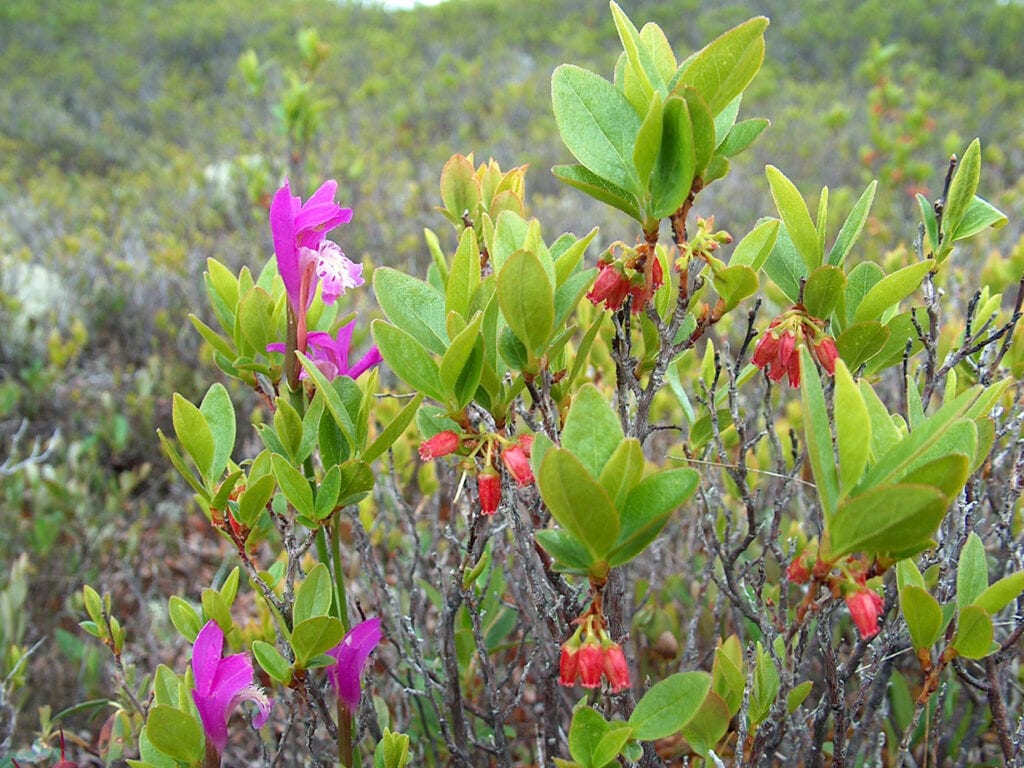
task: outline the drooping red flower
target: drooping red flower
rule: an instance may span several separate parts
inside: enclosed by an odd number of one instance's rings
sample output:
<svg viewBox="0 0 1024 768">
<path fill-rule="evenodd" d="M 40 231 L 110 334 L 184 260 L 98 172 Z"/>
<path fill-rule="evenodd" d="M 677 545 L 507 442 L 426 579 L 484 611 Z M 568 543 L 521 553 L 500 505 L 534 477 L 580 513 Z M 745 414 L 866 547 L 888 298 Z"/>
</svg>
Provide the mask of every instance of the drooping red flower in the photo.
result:
<svg viewBox="0 0 1024 768">
<path fill-rule="evenodd" d="M 830 375 L 834 375 L 835 371 L 835 363 L 838 358 L 838 350 L 834 339 L 829 336 L 824 336 L 813 346 L 813 350 L 818 361 L 826 372 Z"/>
<path fill-rule="evenodd" d="M 644 309 L 656 290 L 663 284 L 664 278 L 660 260 L 651 254 L 651 278 L 648 282 L 643 272 L 639 273 L 640 282 L 630 285 L 629 293 L 632 298 L 631 312 L 637 315 Z"/>
<path fill-rule="evenodd" d="M 478 490 L 482 514 L 491 515 L 496 512 L 500 502 L 501 494 L 501 486 L 500 477 L 492 467 L 488 466 L 478 475 Z"/>
<path fill-rule="evenodd" d="M 533 484 L 535 479 L 529 460 L 521 444 L 517 443 L 507 447 L 501 452 L 501 459 L 511 475 L 520 487 L 524 487 Z"/>
<path fill-rule="evenodd" d="M 436 434 L 432 437 L 420 444 L 418 451 L 421 459 L 427 461 L 437 458 L 449 455 L 459 448 L 460 439 L 457 433 L 450 430 L 446 430 Z"/>
<path fill-rule="evenodd" d="M 628 665 L 620 645 L 613 643 L 603 649 L 603 670 L 604 674 L 615 693 L 628 689 L 631 685 Z"/>
<path fill-rule="evenodd" d="M 578 668 L 578 677 L 581 685 L 588 688 L 600 687 L 604 668 L 604 650 L 598 643 L 589 641 L 580 647 L 577 654 Z"/>
<path fill-rule="evenodd" d="M 579 667 L 579 649 L 578 645 L 574 646 L 570 641 L 562 645 L 559 663 L 559 680 L 560 684 L 567 687 L 571 687 L 575 685 Z"/>
<path fill-rule="evenodd" d="M 870 588 L 864 587 L 846 597 L 846 602 L 851 615 L 860 632 L 862 638 L 869 639 L 878 633 L 878 620 L 884 605 L 882 598 Z"/>
<path fill-rule="evenodd" d="M 600 271 L 591 290 L 586 296 L 595 306 L 604 300 L 606 309 L 613 310 L 619 309 L 630 290 L 630 282 L 618 264 L 611 262 L 599 264 Z"/>
</svg>

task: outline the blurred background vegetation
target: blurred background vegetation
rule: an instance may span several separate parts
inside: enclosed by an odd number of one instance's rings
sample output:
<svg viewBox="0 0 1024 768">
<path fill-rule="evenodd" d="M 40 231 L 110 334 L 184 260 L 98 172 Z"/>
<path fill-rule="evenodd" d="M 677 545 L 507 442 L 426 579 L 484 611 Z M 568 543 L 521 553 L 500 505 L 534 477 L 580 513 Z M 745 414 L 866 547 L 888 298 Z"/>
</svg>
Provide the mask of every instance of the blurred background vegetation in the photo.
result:
<svg viewBox="0 0 1024 768">
<path fill-rule="evenodd" d="M 77 626 L 83 581 L 112 592 L 147 669 L 163 658 L 173 633 L 164 614 L 167 594 L 191 596 L 228 561 L 159 452 L 155 427 L 168 424 L 173 390 L 195 399 L 212 374 L 186 313 L 207 314 L 201 280 L 207 257 L 259 269 L 271 253 L 265 205 L 285 174 L 304 197 L 325 178 L 339 179 L 341 201 L 356 212 L 338 238 L 350 258 L 422 272 L 429 260 L 421 230 L 435 227 L 448 247 L 455 241 L 436 211 L 440 167 L 455 152 L 496 159 L 505 167 L 529 163 L 528 203 L 549 231 L 585 231 L 599 223 L 601 243 L 633 238 L 626 220 L 558 184 L 547 168 L 568 159 L 549 110 L 551 69 L 566 59 L 610 76 L 618 46 L 607 4 L 590 0 L 457 0 L 401 12 L 355 3 L 302 0 L 267 4 L 243 0 L 4 0 L 0 9 L 0 463 L 0 619 L 0 754 L 47 729 L 46 703 L 59 710 L 110 693 L 101 650 L 83 640 Z M 1009 215 L 1011 224 L 981 244 L 961 272 L 964 285 L 1001 291 L 1024 271 L 1024 120 L 1024 4 L 953 0 L 747 0 L 624 0 L 623 7 L 636 22 L 655 21 L 678 47 L 696 48 L 752 14 L 770 16 L 767 60 L 744 105 L 744 115 L 769 117 L 774 126 L 697 205 L 737 237 L 773 210 L 762 171 L 768 161 L 780 167 L 810 195 L 825 183 L 842 210 L 872 177 L 881 181 L 865 246 L 882 258 L 915 238 L 913 192 L 938 196 L 949 156 L 980 135 L 985 150 L 981 194 Z M 317 105 L 315 124 L 287 131 L 289 110 L 304 99 Z M 14 467 L 31 454 L 33 437 L 50 454 Z"/>
</svg>

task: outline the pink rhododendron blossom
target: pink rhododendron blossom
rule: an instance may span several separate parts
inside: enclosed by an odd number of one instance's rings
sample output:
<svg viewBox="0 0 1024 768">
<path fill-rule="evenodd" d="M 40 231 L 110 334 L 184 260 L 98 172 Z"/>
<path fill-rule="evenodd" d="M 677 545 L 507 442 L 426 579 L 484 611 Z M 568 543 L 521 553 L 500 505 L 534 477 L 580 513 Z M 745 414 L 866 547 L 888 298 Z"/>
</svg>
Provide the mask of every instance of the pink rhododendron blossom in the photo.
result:
<svg viewBox="0 0 1024 768">
<path fill-rule="evenodd" d="M 270 712 L 270 701 L 253 683 L 253 667 L 247 656 L 241 653 L 222 658 L 224 634 L 215 621 L 211 620 L 199 632 L 193 646 L 192 668 L 195 681 L 195 688 L 192 693 L 207 738 L 218 754 L 222 752 L 228 740 L 227 723 L 232 712 L 239 703 L 246 700 L 256 702 L 260 712 L 253 718 L 253 725 L 259 729 L 267 720 Z"/>
<path fill-rule="evenodd" d="M 270 221 L 278 269 L 286 288 L 291 306 L 297 315 L 303 315 L 312 300 L 318 278 L 323 284 L 323 298 L 326 303 L 332 303 L 349 288 L 363 285 L 362 265 L 352 263 L 335 243 L 325 240 L 326 233 L 342 224 L 348 223 L 352 217 L 352 209 L 339 207 L 334 201 L 338 183 L 329 179 L 304 204 L 298 196 L 292 196 L 287 180 L 274 196 L 270 208 Z"/>
<path fill-rule="evenodd" d="M 307 333 L 307 351 L 311 360 L 329 381 L 341 376 L 346 376 L 354 379 L 380 363 L 382 359 L 378 348 L 374 345 L 355 363 L 350 366 L 349 359 L 351 339 L 355 325 L 355 319 L 338 330 L 336 337 L 332 337 L 329 333 L 319 331 Z M 286 345 L 282 343 L 267 344 L 267 351 L 286 353 Z M 299 375 L 300 379 L 308 379 L 308 375 L 304 369 Z"/>
<path fill-rule="evenodd" d="M 328 667 L 327 674 L 338 696 L 351 713 L 358 707 L 361 695 L 361 679 L 370 655 L 382 638 L 380 618 L 374 617 L 351 628 L 340 644 L 327 653 L 336 659 L 335 665 Z"/>
</svg>

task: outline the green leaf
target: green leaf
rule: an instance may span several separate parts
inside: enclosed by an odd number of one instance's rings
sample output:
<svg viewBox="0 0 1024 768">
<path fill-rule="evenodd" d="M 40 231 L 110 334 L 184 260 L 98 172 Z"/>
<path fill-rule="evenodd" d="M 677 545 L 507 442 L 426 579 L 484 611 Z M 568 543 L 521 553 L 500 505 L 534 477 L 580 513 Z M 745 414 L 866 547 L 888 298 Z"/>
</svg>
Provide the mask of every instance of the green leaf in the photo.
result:
<svg viewBox="0 0 1024 768">
<path fill-rule="evenodd" d="M 689 193 L 695 171 L 695 154 L 692 122 L 688 106 L 682 98 L 675 96 L 668 99 L 663 108 L 663 123 L 660 135 L 660 147 L 650 180 L 651 203 L 650 216 L 654 219 L 660 219 L 671 215 L 682 205 Z"/>
<path fill-rule="evenodd" d="M 573 759 L 585 768 L 596 768 L 601 765 L 594 760 L 594 752 L 600 739 L 609 732 L 610 726 L 603 716 L 591 707 L 584 705 L 580 705 L 574 710 L 569 732 L 568 744 L 570 753 Z"/>
<path fill-rule="evenodd" d="M 751 724 L 755 727 L 766 720 L 778 694 L 780 686 L 780 678 L 778 670 L 770 655 L 766 652 L 758 641 L 750 706 L 750 716 Z"/>
<path fill-rule="evenodd" d="M 565 164 L 553 166 L 552 173 L 559 179 L 599 201 L 615 208 L 625 213 L 635 220 L 642 221 L 636 194 L 625 189 L 599 176 L 582 165 Z"/>
<path fill-rule="evenodd" d="M 932 486 L 903 484 L 878 486 L 851 498 L 841 504 L 828 523 L 829 544 L 828 557 L 832 559 L 856 552 L 888 554 L 910 548 L 928 539 L 935 530 L 945 513 L 948 499 L 942 492 Z"/>
<path fill-rule="evenodd" d="M 912 559 L 903 559 L 896 564 L 897 582 L 897 587 L 901 591 L 907 586 L 913 585 L 925 590 L 925 581 L 917 566 Z"/>
<path fill-rule="evenodd" d="M 317 563 L 309 572 L 296 591 L 293 609 L 293 625 L 297 625 L 307 619 L 328 614 L 333 600 L 333 587 L 329 569 L 325 563 Z"/>
<path fill-rule="evenodd" d="M 205 740 L 202 728 L 197 720 L 189 714 L 168 705 L 156 705 L 149 710 L 146 722 L 146 732 L 151 745 L 173 759 L 182 761 L 190 765 L 198 764 L 203 754 Z"/>
<path fill-rule="evenodd" d="M 195 463 L 200 475 L 205 479 L 208 485 L 212 485 L 212 471 L 217 450 L 212 431 L 203 413 L 193 404 L 178 393 L 174 393 L 172 403 L 172 422 L 177 436 L 183 447 Z"/>
<path fill-rule="evenodd" d="M 554 323 L 554 286 L 538 256 L 529 250 L 518 250 L 510 256 L 498 275 L 497 297 L 504 317 L 513 332 L 532 355 L 540 356 L 550 339 Z"/>
<path fill-rule="evenodd" d="M 710 688 L 710 677 L 706 672 L 693 671 L 673 674 L 651 687 L 638 702 L 627 723 L 633 728 L 634 738 L 641 741 L 650 741 L 666 737 L 681 730 L 697 713 Z"/>
<path fill-rule="evenodd" d="M 537 480 L 541 495 L 559 524 L 585 546 L 593 561 L 603 561 L 619 533 L 618 515 L 607 493 L 573 454 L 566 449 L 552 448 L 545 454 Z"/>
<path fill-rule="evenodd" d="M 876 320 L 880 318 L 884 311 L 894 306 L 917 290 L 926 275 L 935 265 L 934 260 L 926 260 L 902 268 L 884 277 L 868 291 L 860 302 L 854 314 L 854 321 Z"/>
<path fill-rule="evenodd" d="M 988 655 L 992 649 L 993 633 L 993 626 L 991 616 L 979 605 L 968 605 L 962 610 L 958 612 L 956 633 L 952 645 L 953 649 L 957 651 L 960 656 L 971 659 L 981 659 Z"/>
<path fill-rule="evenodd" d="M 263 288 L 255 287 L 246 293 L 238 306 L 237 322 L 242 337 L 250 349 L 258 353 L 265 353 L 267 345 L 279 340 L 277 328 L 273 318 L 274 310 L 274 303 L 270 295 Z"/>
<path fill-rule="evenodd" d="M 196 493 L 199 498 L 203 500 L 205 506 L 209 506 L 211 498 L 209 493 L 204 487 L 201 480 L 192 470 L 170 440 L 163 434 L 162 430 L 157 429 L 157 434 L 161 445 L 174 467 Z"/>
<path fill-rule="evenodd" d="M 569 410 L 562 433 L 562 446 L 573 453 L 593 478 L 600 477 L 605 465 L 625 437 L 618 419 L 603 394 L 593 385 L 588 383 L 583 385 L 577 393 Z"/>
<path fill-rule="evenodd" d="M 556 561 L 556 570 L 567 570 L 582 574 L 588 574 L 595 562 L 584 546 L 568 531 L 559 529 L 545 529 L 535 532 L 535 539 Z"/>
<path fill-rule="evenodd" d="M 815 363 L 806 347 L 800 347 L 802 382 L 801 387 L 801 398 L 805 420 L 805 437 L 807 445 L 807 451 L 822 508 L 827 521 L 836 509 L 836 504 L 839 494 L 839 483 L 833 453 L 833 445 L 830 425 L 822 387 Z"/>
<path fill-rule="evenodd" d="M 746 683 L 742 668 L 743 662 L 743 653 L 736 635 L 732 635 L 716 649 L 712 672 L 712 688 L 726 703 L 731 715 L 735 715 L 741 707 Z"/>
<path fill-rule="evenodd" d="M 597 234 L 599 228 L 595 227 L 583 237 L 575 240 L 563 251 L 557 255 L 554 267 L 556 276 L 556 286 L 560 287 L 574 274 L 582 262 L 586 250 Z"/>
<path fill-rule="evenodd" d="M 747 265 L 756 272 L 760 270 L 767 260 L 773 249 L 779 232 L 780 221 L 776 219 L 763 219 L 737 244 L 729 261 L 730 266 L 739 265 Z"/>
<path fill-rule="evenodd" d="M 837 267 L 829 265 L 824 265 L 812 271 L 808 277 L 804 290 L 804 305 L 810 315 L 822 319 L 827 319 L 831 314 L 833 309 L 842 297 L 846 284 L 846 278 L 842 270 Z"/>
<path fill-rule="evenodd" d="M 422 392 L 418 392 L 401 410 L 366 448 L 362 454 L 362 459 L 367 462 L 372 462 L 390 448 L 404 432 L 415 417 L 424 396 Z"/>
<path fill-rule="evenodd" d="M 259 516 L 267 506 L 276 488 L 276 481 L 272 473 L 261 477 L 249 483 L 239 499 L 236 517 L 240 523 L 250 528 L 255 526 Z"/>
<path fill-rule="evenodd" d="M 902 434 L 885 406 L 866 380 L 862 380 L 859 385 L 871 419 L 871 456 L 876 463 L 878 458 L 883 455 L 893 446 L 900 442 Z"/>
<path fill-rule="evenodd" d="M 1018 598 L 1024 590 L 1024 570 L 1005 576 L 983 590 L 973 603 L 994 615 L 1003 609 L 1012 601 Z"/>
<path fill-rule="evenodd" d="M 572 65 L 564 64 L 556 68 L 552 76 L 552 101 L 555 120 L 563 141 L 572 154 L 586 167 L 598 176 L 635 195 L 642 190 L 633 165 L 634 142 L 640 126 L 640 119 L 627 99 L 614 85 L 595 73 Z"/>
<path fill-rule="evenodd" d="M 839 355 L 848 365 L 850 370 L 856 370 L 883 349 L 890 336 L 890 331 L 888 327 L 876 321 L 866 321 L 850 325 L 837 337 L 836 342 Z"/>
<path fill-rule="evenodd" d="M 440 402 L 447 402 L 446 393 L 441 383 L 438 365 L 431 356 L 415 338 L 401 329 L 377 319 L 372 322 L 371 329 L 374 340 L 386 364 L 404 381 L 419 392 Z"/>
<path fill-rule="evenodd" d="M 291 682 L 292 676 L 291 665 L 272 644 L 257 640 L 252 643 L 252 654 L 262 669 L 274 680 L 283 685 L 287 685 Z"/>
<path fill-rule="evenodd" d="M 313 495 L 309 482 L 305 476 L 291 465 L 288 460 L 278 454 L 274 454 L 271 458 L 274 476 L 280 488 L 289 502 L 299 514 L 307 518 L 313 519 Z"/>
<path fill-rule="evenodd" d="M 676 91 L 685 101 L 691 127 L 694 163 L 692 176 L 702 175 L 706 186 L 714 180 L 712 170 L 709 166 L 714 156 L 717 123 L 703 95 L 695 88 L 687 86 Z M 719 160 L 728 167 L 728 162 L 724 157 L 718 156 Z"/>
<path fill-rule="evenodd" d="M 446 285 L 445 302 L 445 315 L 453 311 L 468 320 L 470 316 L 470 306 L 472 298 L 481 282 L 481 274 L 480 257 L 475 230 L 468 227 L 463 230 L 458 247 L 454 256 Z"/>
<path fill-rule="evenodd" d="M 960 555 L 956 573 L 957 580 L 956 603 L 959 611 L 975 602 L 988 586 L 988 566 L 984 546 L 979 536 L 972 531 L 968 536 Z"/>
<path fill-rule="evenodd" d="M 724 311 L 728 311 L 734 308 L 742 301 L 755 293 L 759 286 L 757 274 L 751 267 L 744 265 L 732 265 L 719 270 L 713 275 L 713 282 L 715 289 L 724 303 Z"/>
<path fill-rule="evenodd" d="M 274 431 L 282 448 L 284 449 L 285 455 L 291 462 L 301 462 L 303 458 L 299 456 L 303 435 L 303 421 L 297 410 L 288 401 L 286 397 L 279 397 L 276 402 L 276 406 L 273 417 Z"/>
<path fill-rule="evenodd" d="M 483 343 L 480 332 L 482 314 L 477 313 L 471 323 L 453 339 L 440 364 L 439 373 L 442 385 L 449 395 L 448 401 L 452 406 L 453 411 L 462 409 L 470 402 L 480 382 L 484 364 Z"/>
<path fill-rule="evenodd" d="M 858 239 L 868 218 L 877 186 L 877 181 L 872 181 L 867 187 L 855 204 L 841 228 L 839 233 L 828 255 L 828 264 L 835 266 L 842 266 L 847 256 Z"/>
<path fill-rule="evenodd" d="M 728 31 L 707 45 L 684 63 L 680 82 L 694 86 L 704 97 L 712 114 L 716 115 L 741 94 L 757 73 L 763 61 L 765 49 L 764 33 L 770 21 L 764 17 L 755 17 Z"/>
<path fill-rule="evenodd" d="M 638 440 L 634 438 L 627 438 L 622 441 L 605 464 L 598 478 L 600 483 L 608 493 L 616 509 L 621 510 L 625 505 L 628 494 L 641 479 L 644 468 L 644 461 L 643 452 Z"/>
<path fill-rule="evenodd" d="M 943 627 L 943 617 L 942 610 L 938 602 L 922 587 L 915 585 L 908 585 L 899 592 L 901 611 L 909 629 L 914 650 L 930 649 L 938 639 Z"/>
<path fill-rule="evenodd" d="M 375 477 L 370 465 L 365 461 L 357 459 L 350 459 L 338 465 L 341 479 L 336 506 L 343 507 L 358 503 L 373 489 L 375 482 Z"/>
<path fill-rule="evenodd" d="M 804 200 L 797 188 L 779 169 L 772 165 L 767 165 L 766 172 L 771 192 L 783 223 L 797 251 L 801 257 L 807 270 L 814 270 L 822 264 L 823 254 L 820 249 L 817 230 Z"/>
<path fill-rule="evenodd" d="M 688 467 L 661 471 L 644 479 L 629 494 L 620 514 L 620 531 L 613 550 L 609 554 L 609 565 L 616 567 L 637 556 L 653 541 L 663 528 L 672 512 L 685 502 L 694 492 L 699 481 L 699 474 Z"/>
<path fill-rule="evenodd" d="M 811 692 L 814 684 L 811 680 L 807 680 L 791 689 L 787 695 L 787 711 L 790 715 L 795 712 Z"/>
<path fill-rule="evenodd" d="M 445 209 L 458 222 L 462 216 L 467 210 L 470 216 L 474 216 L 480 203 L 480 191 L 476 182 L 474 169 L 471 161 L 463 155 L 454 155 L 445 164 L 442 170 L 440 180 L 440 194 Z"/>
<path fill-rule="evenodd" d="M 696 714 L 682 729 L 682 734 L 692 749 L 699 755 L 706 758 L 710 749 L 715 747 L 728 730 L 731 717 L 728 707 L 723 699 L 713 691 L 709 691 Z"/>
<path fill-rule="evenodd" d="M 388 320 L 428 350 L 439 355 L 443 354 L 448 344 L 448 339 L 445 327 L 445 297 L 428 284 L 403 272 L 387 267 L 378 267 L 373 274 L 374 293 L 380 306 Z"/>
<path fill-rule="evenodd" d="M 951 242 L 951 235 L 957 231 L 973 200 L 980 180 L 981 164 L 981 151 L 980 140 L 975 138 L 970 144 L 961 159 L 951 182 L 942 215 L 942 230 L 945 242 Z"/>
<path fill-rule="evenodd" d="M 661 94 L 655 91 L 651 98 L 649 109 L 639 129 L 633 151 L 633 163 L 640 181 L 641 189 L 646 188 L 648 182 L 661 146 L 663 127 L 663 104 Z"/>
<path fill-rule="evenodd" d="M 982 198 L 975 196 L 959 225 L 950 237 L 950 243 L 971 237 L 989 227 L 997 229 L 1001 228 L 1009 222 L 1007 216 Z"/>
<path fill-rule="evenodd" d="M 317 656 L 333 648 L 340 643 L 344 635 L 344 628 L 340 620 L 334 617 L 326 616 L 314 616 L 296 624 L 292 632 L 291 645 L 295 653 L 297 667 L 304 668 L 306 664 Z"/>
<path fill-rule="evenodd" d="M 733 126 L 717 149 L 718 153 L 726 157 L 733 157 L 742 152 L 752 145 L 765 129 L 769 127 L 770 121 L 763 118 L 757 118 L 741 121 Z"/>
<path fill-rule="evenodd" d="M 836 426 L 836 440 L 839 458 L 839 473 L 840 485 L 845 495 L 856 486 L 860 479 L 868 462 L 871 446 L 871 421 L 863 396 L 842 360 L 837 360 L 835 372 L 835 396 L 834 411 Z"/>
<path fill-rule="evenodd" d="M 172 596 L 169 600 L 168 611 L 172 624 L 187 641 L 193 643 L 202 626 L 201 618 L 194 608 L 185 600 L 177 596 Z"/>
</svg>

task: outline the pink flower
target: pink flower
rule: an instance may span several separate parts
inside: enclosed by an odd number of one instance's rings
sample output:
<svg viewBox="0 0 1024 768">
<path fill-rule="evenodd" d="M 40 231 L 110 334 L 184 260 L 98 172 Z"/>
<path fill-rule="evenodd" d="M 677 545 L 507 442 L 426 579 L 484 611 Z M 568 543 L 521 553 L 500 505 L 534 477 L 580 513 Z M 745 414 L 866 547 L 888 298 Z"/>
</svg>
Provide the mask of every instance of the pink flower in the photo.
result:
<svg viewBox="0 0 1024 768">
<path fill-rule="evenodd" d="M 253 667 L 248 658 L 242 653 L 221 658 L 225 636 L 215 621 L 211 620 L 199 631 L 193 646 L 192 668 L 196 688 L 191 692 L 207 738 L 218 754 L 222 753 L 228 738 L 227 722 L 235 707 L 242 701 L 248 700 L 257 703 L 259 712 L 253 719 L 253 725 L 259 729 L 267 720 L 270 712 L 270 703 L 267 697 L 253 685 Z"/>
<path fill-rule="evenodd" d="M 644 309 L 656 290 L 663 284 L 663 272 L 660 261 L 653 255 L 651 255 L 651 276 L 649 281 L 643 272 L 639 272 L 640 282 L 636 284 L 631 284 L 629 290 L 632 300 L 631 310 L 633 314 L 638 314 Z"/>
<path fill-rule="evenodd" d="M 352 217 L 352 210 L 338 206 L 334 201 L 338 183 L 329 179 L 304 204 L 299 197 L 292 195 L 287 180 L 276 194 L 271 203 L 269 215 L 278 269 L 286 288 L 291 306 L 297 315 L 304 315 L 315 293 L 317 279 L 323 283 L 322 295 L 325 303 L 332 303 L 349 288 L 363 285 L 362 265 L 352 263 L 335 243 L 325 240 L 326 233 L 342 224 L 348 223 Z"/>
<path fill-rule="evenodd" d="M 487 515 L 491 515 L 496 512 L 500 502 L 501 494 L 501 487 L 500 478 L 493 468 L 487 466 L 478 476 L 478 490 L 482 514 Z"/>
<path fill-rule="evenodd" d="M 621 646 L 616 643 L 612 643 L 604 648 L 603 663 L 603 672 L 612 688 L 613 692 L 617 693 L 630 687 L 630 677 L 628 665 Z"/>
<path fill-rule="evenodd" d="M 427 461 L 437 458 L 449 455 L 459 448 L 460 440 L 459 435 L 453 431 L 449 430 L 445 430 L 436 434 L 432 437 L 420 444 L 418 451 L 421 459 Z"/>
<path fill-rule="evenodd" d="M 354 379 L 358 378 L 362 373 L 379 364 L 382 359 L 378 348 L 374 344 L 355 364 L 349 365 L 349 355 L 351 338 L 357 321 L 353 320 L 339 329 L 335 338 L 326 332 L 317 331 L 308 333 L 306 340 L 310 359 L 327 379 L 332 381 L 341 375 Z M 286 353 L 286 345 L 282 343 L 267 344 L 267 351 Z M 308 375 L 304 368 L 299 375 L 299 379 L 307 379 Z"/>
<path fill-rule="evenodd" d="M 382 638 L 379 618 L 374 617 L 351 628 L 340 644 L 327 653 L 336 659 L 336 663 L 328 668 L 327 674 L 338 696 L 351 713 L 358 708 L 361 695 L 361 679 L 370 654 Z"/>
<path fill-rule="evenodd" d="M 502 451 L 501 458 L 509 472 L 520 487 L 528 486 L 535 480 L 528 456 L 520 444 L 513 444 Z"/>
<path fill-rule="evenodd" d="M 859 630 L 862 638 L 868 639 L 878 633 L 878 619 L 885 603 L 878 594 L 869 588 L 863 587 L 856 592 L 846 597 L 846 602 L 851 615 Z"/>
</svg>

